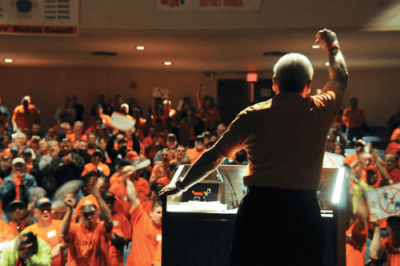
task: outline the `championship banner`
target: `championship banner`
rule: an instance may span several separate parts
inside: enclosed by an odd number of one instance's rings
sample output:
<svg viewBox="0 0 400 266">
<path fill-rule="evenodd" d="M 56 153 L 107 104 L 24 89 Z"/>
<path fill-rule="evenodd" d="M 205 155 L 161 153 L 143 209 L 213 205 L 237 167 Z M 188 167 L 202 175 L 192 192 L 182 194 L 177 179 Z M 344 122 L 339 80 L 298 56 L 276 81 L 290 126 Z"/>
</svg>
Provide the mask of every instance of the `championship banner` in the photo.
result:
<svg viewBox="0 0 400 266">
<path fill-rule="evenodd" d="M 156 0 L 157 11 L 257 11 L 261 9 L 261 0 Z"/>
<path fill-rule="evenodd" d="M 154 86 L 152 96 L 154 97 L 158 97 L 164 99 L 169 99 L 169 89 L 165 88 L 155 87 Z"/>
<path fill-rule="evenodd" d="M 117 112 L 113 112 L 111 118 L 110 123 L 113 127 L 123 131 L 127 131 L 134 127 L 135 123 L 134 121 Z"/>
<path fill-rule="evenodd" d="M 400 183 L 394 185 L 378 188 L 370 191 L 366 191 L 367 202 L 368 202 L 370 213 L 376 214 L 379 219 L 400 214 Z"/>
<path fill-rule="evenodd" d="M 78 34 L 79 18 L 79 0 L 0 0 L 0 34 L 17 35 L 68 35 L 73 36 Z"/>
</svg>

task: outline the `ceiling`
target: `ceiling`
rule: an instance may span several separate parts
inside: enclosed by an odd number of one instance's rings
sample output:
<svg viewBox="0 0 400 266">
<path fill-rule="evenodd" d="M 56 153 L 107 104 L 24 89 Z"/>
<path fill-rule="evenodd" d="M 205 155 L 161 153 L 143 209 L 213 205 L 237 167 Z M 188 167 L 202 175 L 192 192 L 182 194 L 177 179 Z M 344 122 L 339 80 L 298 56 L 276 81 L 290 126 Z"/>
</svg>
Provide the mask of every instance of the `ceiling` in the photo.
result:
<svg viewBox="0 0 400 266">
<path fill-rule="evenodd" d="M 82 30 L 78 36 L 22 36 L 0 35 L 0 68 L 24 67 L 63 68 L 139 69 L 148 70 L 190 71 L 222 73 L 232 73 L 254 71 L 269 71 L 278 58 L 264 56 L 263 52 L 299 52 L 308 56 L 316 69 L 325 68 L 324 63 L 327 59 L 324 51 L 311 49 L 316 31 L 307 30 L 295 31 L 248 30 L 244 29 L 236 30 L 124 30 L 109 29 L 105 30 Z M 364 68 L 400 68 L 400 31 L 383 31 L 379 32 L 367 31 L 356 32 L 343 30 L 337 33 L 342 50 L 345 56 L 349 69 Z M 90 53 L 100 51 L 114 52 L 118 54 L 112 57 L 100 56 L 95 56 Z M 9 65 L 2 61 L 6 58 L 11 58 L 15 61 Z M 138 45 L 142 45 L 147 48 L 143 51 L 139 51 L 134 48 Z M 172 61 L 172 66 L 164 66 L 163 61 Z"/>
</svg>

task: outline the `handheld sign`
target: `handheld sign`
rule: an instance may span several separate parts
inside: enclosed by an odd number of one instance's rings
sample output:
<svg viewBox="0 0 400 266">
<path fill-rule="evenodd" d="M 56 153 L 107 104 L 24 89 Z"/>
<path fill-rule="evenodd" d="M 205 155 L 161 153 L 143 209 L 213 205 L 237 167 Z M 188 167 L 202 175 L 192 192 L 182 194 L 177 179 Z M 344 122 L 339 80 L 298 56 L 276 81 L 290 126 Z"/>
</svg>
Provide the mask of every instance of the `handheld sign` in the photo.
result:
<svg viewBox="0 0 400 266">
<path fill-rule="evenodd" d="M 165 88 L 158 87 L 154 87 L 152 95 L 154 97 L 159 97 L 163 99 L 168 99 L 169 97 L 169 89 Z"/>
<path fill-rule="evenodd" d="M 400 183 L 393 185 L 379 188 L 370 191 L 366 191 L 366 194 L 370 212 L 376 214 L 379 219 L 391 216 L 400 214 Z"/>
<path fill-rule="evenodd" d="M 111 126 L 118 129 L 123 131 L 127 131 L 134 127 L 135 123 L 134 121 L 117 112 L 113 112 L 111 118 L 110 122 Z"/>
</svg>

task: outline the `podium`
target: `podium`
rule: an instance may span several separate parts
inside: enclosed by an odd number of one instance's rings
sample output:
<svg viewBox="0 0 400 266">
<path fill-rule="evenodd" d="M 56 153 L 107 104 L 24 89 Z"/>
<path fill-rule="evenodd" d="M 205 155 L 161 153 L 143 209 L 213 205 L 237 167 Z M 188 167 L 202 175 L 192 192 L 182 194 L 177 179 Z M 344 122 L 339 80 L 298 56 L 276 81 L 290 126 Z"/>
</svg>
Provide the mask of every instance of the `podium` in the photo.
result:
<svg viewBox="0 0 400 266">
<path fill-rule="evenodd" d="M 189 265 L 198 266 L 229 266 L 230 245 L 232 240 L 235 216 L 241 200 L 247 193 L 242 181 L 246 166 L 221 165 L 218 169 L 211 173 L 206 179 L 192 187 L 180 197 L 173 200 L 164 199 L 163 208 L 162 266 L 185 266 Z M 344 168 L 323 168 L 320 191 L 318 195 L 320 200 L 321 214 L 325 229 L 325 241 L 324 266 L 342 266 L 346 264 L 345 247 L 345 223 L 344 207 L 346 199 L 344 174 Z M 174 182 L 185 175 L 191 165 L 181 165 L 172 180 Z"/>
</svg>

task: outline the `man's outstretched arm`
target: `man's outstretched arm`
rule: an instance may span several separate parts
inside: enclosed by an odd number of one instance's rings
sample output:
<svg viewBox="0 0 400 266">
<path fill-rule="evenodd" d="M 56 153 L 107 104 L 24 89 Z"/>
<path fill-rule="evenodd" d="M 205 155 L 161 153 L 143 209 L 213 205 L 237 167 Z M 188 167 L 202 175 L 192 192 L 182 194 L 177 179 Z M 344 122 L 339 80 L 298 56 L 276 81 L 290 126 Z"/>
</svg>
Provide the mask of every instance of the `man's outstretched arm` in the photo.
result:
<svg viewBox="0 0 400 266">
<path fill-rule="evenodd" d="M 318 32 L 316 36 L 316 41 L 321 47 L 326 49 L 328 54 L 329 64 L 329 73 L 330 79 L 325 86 L 334 87 L 338 88 L 343 94 L 347 86 L 348 78 L 348 73 L 346 64 L 342 53 L 340 49 L 338 40 L 336 34 L 330 30 L 325 29 Z"/>
</svg>

